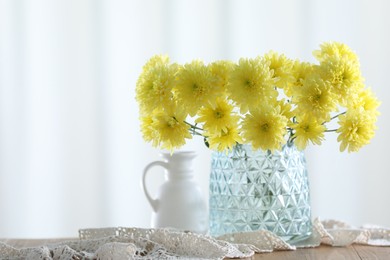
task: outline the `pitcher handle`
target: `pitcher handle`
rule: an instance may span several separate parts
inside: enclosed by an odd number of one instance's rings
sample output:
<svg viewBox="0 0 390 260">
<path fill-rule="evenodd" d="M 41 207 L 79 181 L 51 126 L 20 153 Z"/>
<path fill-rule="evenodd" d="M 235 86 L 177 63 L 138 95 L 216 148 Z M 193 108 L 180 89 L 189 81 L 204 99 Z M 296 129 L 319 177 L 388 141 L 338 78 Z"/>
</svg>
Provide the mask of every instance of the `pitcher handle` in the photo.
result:
<svg viewBox="0 0 390 260">
<path fill-rule="evenodd" d="M 160 166 L 167 170 L 169 165 L 168 163 L 161 161 L 156 161 L 151 163 L 146 166 L 143 172 L 142 183 L 142 188 L 144 192 L 146 197 L 150 204 L 154 212 L 157 212 L 159 201 L 158 199 L 152 199 L 152 198 L 149 193 L 146 186 L 146 177 L 147 173 L 152 167 L 156 166 Z"/>
</svg>

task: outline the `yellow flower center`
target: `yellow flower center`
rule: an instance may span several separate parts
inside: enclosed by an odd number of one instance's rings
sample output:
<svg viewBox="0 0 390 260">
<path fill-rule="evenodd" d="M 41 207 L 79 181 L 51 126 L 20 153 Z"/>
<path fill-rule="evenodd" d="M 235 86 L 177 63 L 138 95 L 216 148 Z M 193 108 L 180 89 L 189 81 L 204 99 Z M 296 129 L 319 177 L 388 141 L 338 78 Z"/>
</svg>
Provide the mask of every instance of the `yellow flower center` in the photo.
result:
<svg viewBox="0 0 390 260">
<path fill-rule="evenodd" d="M 223 117 L 224 115 L 225 114 L 221 111 L 217 111 L 219 110 L 215 111 L 214 116 L 215 114 L 215 118 L 219 119 Z"/>
<path fill-rule="evenodd" d="M 334 79 L 335 84 L 336 83 L 340 83 L 343 82 L 343 75 L 336 75 Z"/>
<path fill-rule="evenodd" d="M 245 83 L 244 83 L 247 88 L 252 89 L 254 87 L 255 83 L 252 81 L 247 79 L 246 81 L 245 79 Z"/>
<path fill-rule="evenodd" d="M 178 123 L 177 120 L 173 117 L 171 117 L 167 122 L 167 126 L 171 128 L 175 127 Z"/>
<path fill-rule="evenodd" d="M 319 104 L 321 100 L 322 96 L 320 93 L 315 93 L 317 94 L 312 95 L 309 97 L 309 101 L 315 104 Z"/>
<path fill-rule="evenodd" d="M 354 129 L 354 134 L 359 135 L 361 134 L 361 127 L 357 126 L 355 126 Z"/>
<path fill-rule="evenodd" d="M 268 131 L 270 127 L 268 123 L 263 124 L 261 126 L 261 130 L 265 132 L 269 132 Z"/>
<path fill-rule="evenodd" d="M 226 129 L 226 131 L 221 131 L 221 136 L 228 136 L 230 132 L 229 129 Z"/>
<path fill-rule="evenodd" d="M 201 86 L 198 84 L 194 83 L 192 87 L 192 89 L 195 93 L 195 95 L 200 96 L 204 93 L 205 89 Z"/>
</svg>

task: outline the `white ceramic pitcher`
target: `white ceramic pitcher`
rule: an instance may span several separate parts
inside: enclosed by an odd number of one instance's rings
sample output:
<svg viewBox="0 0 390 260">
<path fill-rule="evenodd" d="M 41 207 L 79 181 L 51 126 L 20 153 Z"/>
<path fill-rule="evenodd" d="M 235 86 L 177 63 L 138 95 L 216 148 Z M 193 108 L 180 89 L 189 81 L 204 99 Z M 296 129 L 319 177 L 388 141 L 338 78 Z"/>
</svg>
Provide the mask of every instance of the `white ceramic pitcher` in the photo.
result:
<svg viewBox="0 0 390 260">
<path fill-rule="evenodd" d="M 142 187 L 147 198 L 153 210 L 151 224 L 153 228 L 170 227 L 205 234 L 208 230 L 208 210 L 199 185 L 195 182 L 193 173 L 192 162 L 196 155 L 195 152 L 177 152 L 172 154 L 168 153 L 161 153 L 160 155 L 164 161 L 156 161 L 147 165 L 143 172 Z M 165 181 L 158 190 L 156 199 L 152 198 L 147 190 L 145 182 L 146 176 L 150 168 L 156 166 L 162 166 L 165 170 Z"/>
</svg>

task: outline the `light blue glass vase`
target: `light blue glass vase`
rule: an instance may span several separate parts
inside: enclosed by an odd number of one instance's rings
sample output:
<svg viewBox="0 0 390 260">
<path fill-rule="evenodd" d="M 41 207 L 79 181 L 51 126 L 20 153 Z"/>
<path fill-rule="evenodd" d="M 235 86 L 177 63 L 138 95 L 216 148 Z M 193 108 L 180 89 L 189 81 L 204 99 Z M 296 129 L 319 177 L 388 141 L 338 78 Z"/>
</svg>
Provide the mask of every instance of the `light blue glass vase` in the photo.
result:
<svg viewBox="0 0 390 260">
<path fill-rule="evenodd" d="M 265 229 L 273 232 L 287 241 L 292 242 L 302 240 L 310 236 L 312 230 L 309 185 L 304 153 L 300 151 L 292 144 L 282 146 L 282 150 L 273 152 L 258 150 L 254 151 L 250 145 L 237 145 L 229 152 L 213 152 L 211 169 L 209 202 L 210 212 L 210 235 L 214 236 L 243 231 L 251 231 Z"/>
</svg>

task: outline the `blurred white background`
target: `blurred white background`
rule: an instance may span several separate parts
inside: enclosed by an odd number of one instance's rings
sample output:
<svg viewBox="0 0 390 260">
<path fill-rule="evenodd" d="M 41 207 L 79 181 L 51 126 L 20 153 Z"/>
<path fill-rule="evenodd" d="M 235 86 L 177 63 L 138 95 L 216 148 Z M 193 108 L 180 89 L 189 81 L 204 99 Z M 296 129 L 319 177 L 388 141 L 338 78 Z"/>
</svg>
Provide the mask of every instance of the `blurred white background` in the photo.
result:
<svg viewBox="0 0 390 260">
<path fill-rule="evenodd" d="M 386 0 L 278 0 L 274 1 L 240 0 L 178 0 L 166 1 L 158 0 L 130 1 L 108 0 L 0 0 L 0 237 L 75 237 L 79 228 L 114 226 L 149 227 L 151 210 L 140 188 L 141 172 L 147 163 L 158 159 L 159 151 L 143 141 L 139 128 L 137 105 L 134 98 L 136 80 L 144 63 L 154 54 L 168 54 L 173 61 L 184 63 L 199 58 L 207 62 L 218 59 L 237 60 L 241 57 L 255 57 L 272 49 L 293 58 L 314 61 L 310 53 L 326 40 L 340 41 L 349 45 L 360 57 L 363 76 L 382 102 L 377 134 L 370 144 L 356 154 L 340 153 L 336 138 L 330 133 L 322 146 L 308 148 L 306 152 L 311 183 L 313 217 L 332 218 L 346 221 L 355 225 L 371 223 L 390 227 L 390 174 L 387 150 L 389 145 L 390 121 L 388 114 L 390 102 L 389 74 L 390 62 L 390 2 Z M 182 149 L 198 151 L 195 162 L 196 177 L 207 198 L 210 154 L 200 139 L 194 139 Z M 155 170 L 147 180 L 153 193 L 163 180 L 162 171 Z"/>
</svg>

